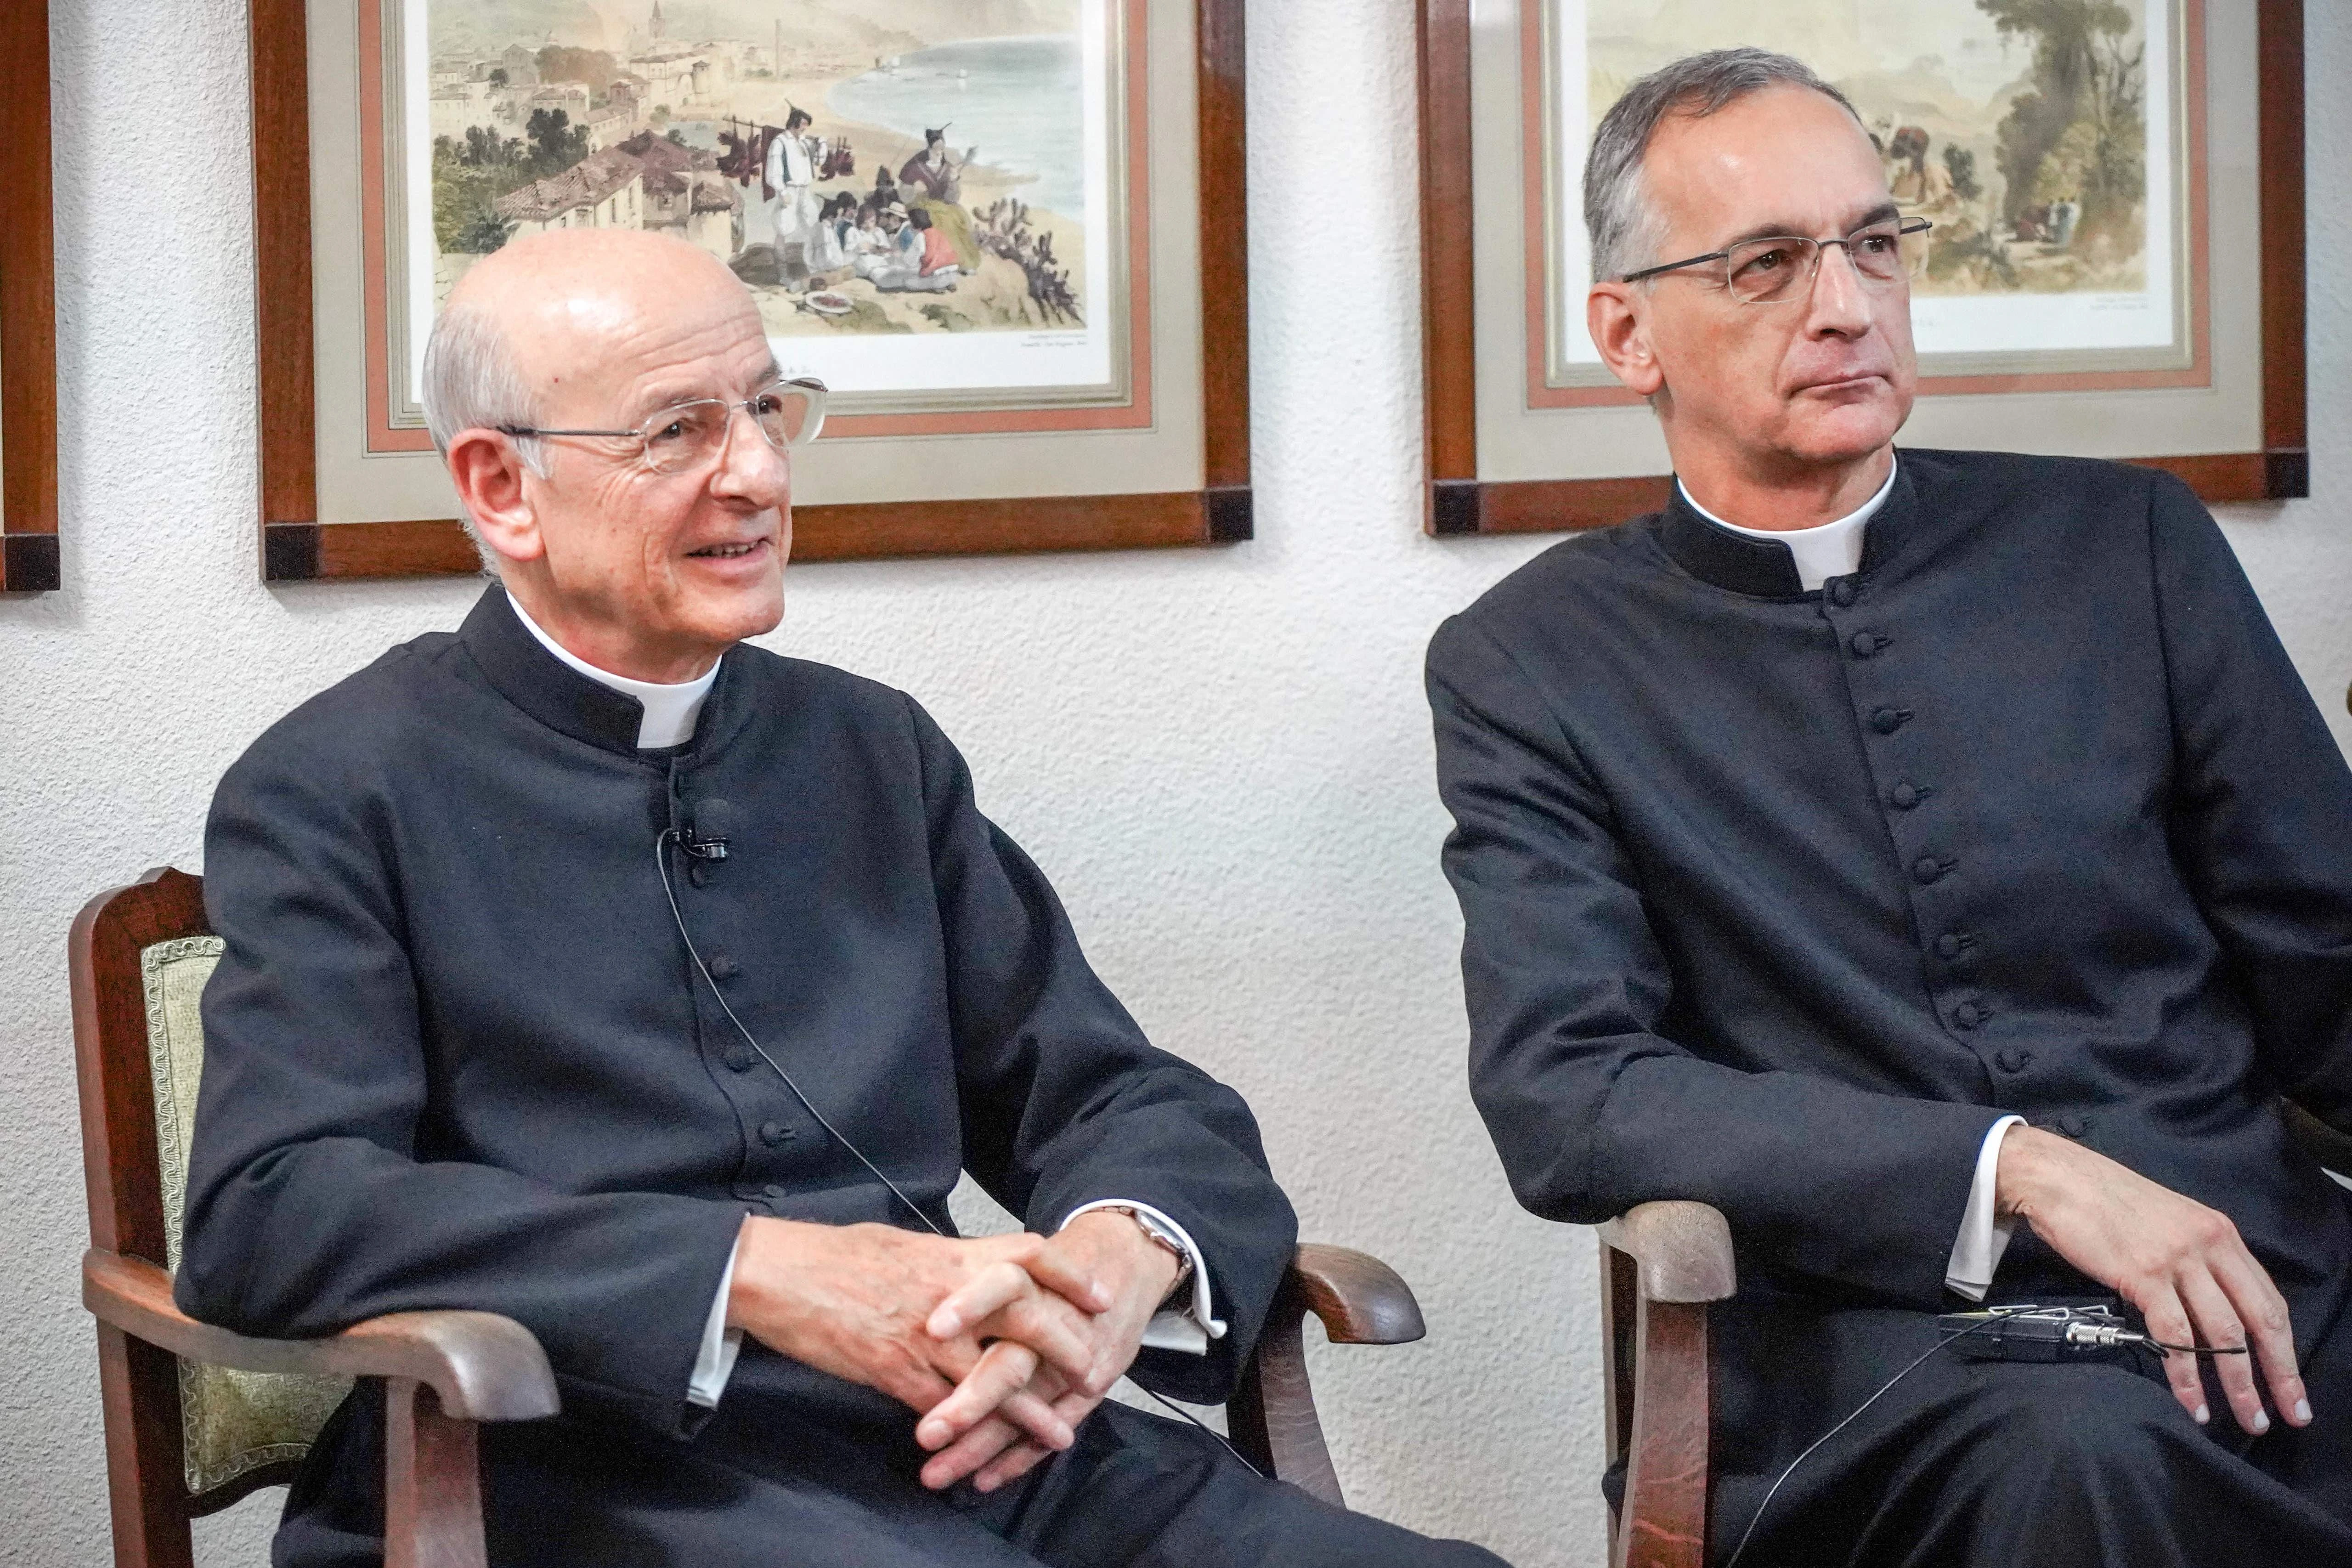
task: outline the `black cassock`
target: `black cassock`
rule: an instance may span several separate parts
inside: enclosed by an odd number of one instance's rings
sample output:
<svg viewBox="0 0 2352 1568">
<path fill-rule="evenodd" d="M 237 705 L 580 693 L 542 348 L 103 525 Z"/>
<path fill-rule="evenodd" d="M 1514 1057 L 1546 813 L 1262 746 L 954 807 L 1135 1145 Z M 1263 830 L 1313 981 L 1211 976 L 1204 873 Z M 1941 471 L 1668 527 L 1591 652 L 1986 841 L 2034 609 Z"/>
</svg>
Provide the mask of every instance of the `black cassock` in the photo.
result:
<svg viewBox="0 0 2352 1568">
<path fill-rule="evenodd" d="M 1173 1216 L 1202 1248 L 1229 1333 L 1203 1357 L 1146 1350 L 1133 1375 L 1173 1397 L 1213 1403 L 1233 1388 L 1295 1240 L 1295 1221 L 1240 1098 L 1150 1044 L 1090 969 L 1045 877 L 977 808 L 963 761 L 919 706 L 889 688 L 743 646 L 729 651 L 688 745 L 638 752 L 638 703 L 572 672 L 537 644 L 493 587 L 461 629 L 402 646 L 274 726 L 224 778 L 206 833 L 206 908 L 226 950 L 204 999 L 207 1045 L 177 1296 L 194 1315 L 254 1334 L 310 1336 L 386 1311 L 453 1306 L 508 1314 L 537 1334 L 557 1373 L 564 1410 L 551 1421 L 484 1428 L 486 1512 L 493 1562 L 518 1564 L 1002 1564 L 1493 1563 L 1475 1548 L 1436 1545 L 1260 1480 L 1191 1427 L 1108 1405 L 1083 1426 L 1080 1447 L 992 1496 L 922 1489 L 909 1410 L 748 1342 L 715 1414 L 686 1400 L 707 1317 L 743 1216 L 919 1225 L 746 1046 L 691 968 L 659 879 L 657 837 L 714 798 L 730 805 L 729 858 L 698 862 L 667 849 L 684 920 L 735 1013 L 825 1115 L 942 1227 L 961 1169 L 1040 1230 L 1092 1199 L 1129 1198 Z M 381 1403 L 363 1392 L 335 1416 L 290 1496 L 275 1560 L 302 1568 L 380 1559 Z"/>
<path fill-rule="evenodd" d="M 1439 630 L 1427 661 L 1443 794 L 1456 820 L 1444 859 L 1464 910 L 1474 1092 L 1521 1201 L 1541 1215 L 1589 1224 L 1647 1199 L 1702 1199 L 1727 1214 L 1738 1247 L 1741 1295 L 1715 1314 L 1715 1553 L 1746 1531 L 1772 1477 L 1935 1339 L 1931 1315 L 1968 1305 L 1943 1286 L 1983 1138 L 2004 1113 L 2054 1130 L 2229 1215 L 2290 1302 L 2318 1423 L 2244 1440 L 2221 1404 L 2200 1433 L 2148 1366 L 1970 1365 L 1936 1356 L 1789 1478 L 1742 1563 L 2352 1563 L 2352 1327 L 2340 1327 L 2352 1247 L 2345 1194 L 2285 1140 L 2275 1101 L 2284 1092 L 2337 1125 L 2352 1121 L 2352 777 L 2216 525 L 2168 476 L 2095 462 L 1906 451 L 1857 572 L 1803 593 L 1787 548 L 1714 526 L 1676 496 L 1669 510 L 1543 554 Z M 2106 1297 L 2020 1226 L 1989 1300 Z"/>
</svg>

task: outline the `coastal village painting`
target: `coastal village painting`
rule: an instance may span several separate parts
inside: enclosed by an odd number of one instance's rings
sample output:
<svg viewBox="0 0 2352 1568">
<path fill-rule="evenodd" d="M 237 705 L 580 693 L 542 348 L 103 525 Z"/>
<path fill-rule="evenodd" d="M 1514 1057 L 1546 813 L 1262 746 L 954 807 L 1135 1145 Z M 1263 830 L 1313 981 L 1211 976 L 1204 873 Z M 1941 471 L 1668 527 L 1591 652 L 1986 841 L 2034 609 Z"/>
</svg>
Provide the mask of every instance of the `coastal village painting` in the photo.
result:
<svg viewBox="0 0 2352 1568">
<path fill-rule="evenodd" d="M 1109 226 L 1100 191 L 1088 186 L 1082 0 L 424 0 L 430 142 L 436 299 L 476 259 L 522 235 L 573 226 L 629 226 L 675 234 L 725 261 L 751 289 L 773 339 L 1080 332 L 1096 313 L 1087 248 Z"/>
</svg>

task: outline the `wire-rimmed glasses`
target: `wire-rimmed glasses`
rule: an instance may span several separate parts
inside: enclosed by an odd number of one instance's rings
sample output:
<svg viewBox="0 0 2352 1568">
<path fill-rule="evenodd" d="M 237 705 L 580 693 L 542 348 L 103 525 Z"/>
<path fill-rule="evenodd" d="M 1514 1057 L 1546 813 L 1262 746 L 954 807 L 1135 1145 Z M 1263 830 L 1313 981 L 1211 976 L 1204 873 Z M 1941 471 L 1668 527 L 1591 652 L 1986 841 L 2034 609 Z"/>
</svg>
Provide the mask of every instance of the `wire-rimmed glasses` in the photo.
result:
<svg viewBox="0 0 2352 1568">
<path fill-rule="evenodd" d="M 673 474 L 715 461 L 726 446 L 736 409 L 741 408 L 773 447 L 783 452 L 812 443 L 821 432 L 828 388 L 814 378 L 791 378 L 769 384 L 740 402 L 719 398 L 696 399 L 664 407 L 631 429 L 557 429 L 503 425 L 496 428 L 512 437 L 578 437 L 637 441 L 644 467 L 655 474 Z"/>
<path fill-rule="evenodd" d="M 1809 292 L 1826 247 L 1842 247 L 1857 275 L 1867 283 L 1890 284 L 1920 275 L 1927 262 L 1931 219 L 1917 217 L 1885 219 L 1862 226 L 1842 239 L 1821 240 L 1799 236 L 1767 237 L 1739 242 L 1725 249 L 1626 274 L 1619 281 L 1629 283 L 1719 260 L 1725 264 L 1724 286 L 1742 304 L 1772 304 L 1802 298 Z"/>
</svg>

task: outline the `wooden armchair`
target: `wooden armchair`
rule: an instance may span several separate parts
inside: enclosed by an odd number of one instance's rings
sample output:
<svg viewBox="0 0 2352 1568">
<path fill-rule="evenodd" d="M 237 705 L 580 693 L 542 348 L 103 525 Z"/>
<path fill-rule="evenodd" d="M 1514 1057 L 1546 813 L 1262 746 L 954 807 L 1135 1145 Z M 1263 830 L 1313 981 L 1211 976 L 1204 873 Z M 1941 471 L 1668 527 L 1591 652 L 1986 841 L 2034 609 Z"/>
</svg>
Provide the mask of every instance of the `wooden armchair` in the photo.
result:
<svg viewBox="0 0 2352 1568">
<path fill-rule="evenodd" d="M 1702 1203 L 1675 1201 L 1644 1203 L 1601 1226 L 1606 1427 L 1610 1463 L 1628 1458 L 1622 1507 L 1612 1520 L 1612 1568 L 1700 1568 L 1705 1560 L 1709 1474 L 1709 1362 L 1707 1303 L 1731 1299 L 1736 1289 L 1735 1255 L 1727 1225 L 1720 1212 Z M 2352 1135 L 2333 1128 L 2292 1101 L 2281 1100 L 2280 1110 L 2293 1139 L 2327 1171 L 2352 1175 Z"/>
<path fill-rule="evenodd" d="M 187 1154 L 204 1052 L 197 1001 L 221 951 L 205 919 L 201 879 L 166 868 L 92 900 L 73 922 L 69 954 L 91 1245 L 82 1262 L 82 1300 L 97 1321 L 115 1560 L 120 1568 L 193 1568 L 190 1521 L 293 1477 L 308 1447 L 357 1376 L 387 1382 L 386 1568 L 480 1568 L 485 1562 L 476 1424 L 555 1415 L 559 1394 L 543 1351 L 522 1325 L 493 1314 L 453 1310 L 392 1314 L 309 1342 L 253 1340 L 190 1320 L 172 1300 Z M 1302 1245 L 1228 1415 L 1234 1446 L 1258 1468 L 1338 1504 L 1340 1491 L 1320 1430 L 1304 1363 L 1303 1322 L 1312 1312 L 1335 1343 L 1396 1344 L 1421 1339 L 1424 1324 L 1410 1288 L 1379 1260 L 1341 1247 Z"/>
</svg>

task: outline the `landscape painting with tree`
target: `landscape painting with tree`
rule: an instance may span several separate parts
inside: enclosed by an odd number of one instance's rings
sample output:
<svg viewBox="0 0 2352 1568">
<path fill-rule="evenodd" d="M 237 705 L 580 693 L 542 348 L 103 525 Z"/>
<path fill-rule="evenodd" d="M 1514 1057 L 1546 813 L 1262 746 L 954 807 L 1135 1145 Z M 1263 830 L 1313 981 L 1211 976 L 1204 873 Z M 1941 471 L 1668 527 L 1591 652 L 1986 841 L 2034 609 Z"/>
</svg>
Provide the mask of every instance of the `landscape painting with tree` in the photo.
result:
<svg viewBox="0 0 2352 1568">
<path fill-rule="evenodd" d="M 1546 41 L 1552 188 L 1548 194 L 1549 384 L 1596 385 L 1604 375 L 1583 325 L 1589 264 L 1576 181 L 1591 131 L 1628 84 L 1677 57 L 1706 48 L 1757 44 L 1801 58 L 1854 101 L 1904 211 L 1933 220 L 1926 273 L 1914 283 L 1914 329 L 1929 374 L 2188 372 L 2196 358 L 2191 112 L 2187 98 L 2202 0 L 1790 0 L 1761 9 L 1750 0 L 1550 0 Z"/>
<path fill-rule="evenodd" d="M 373 0 L 384 11 L 387 140 L 404 178 L 388 179 L 388 288 L 406 322 L 394 354 L 412 389 L 420 376 L 424 325 L 469 265 L 519 237 L 561 228 L 625 226 L 673 234 L 725 261 L 751 289 L 788 374 L 819 376 L 837 392 L 836 409 L 871 416 L 997 410 L 993 429 L 1020 429 L 1017 411 L 1130 401 L 1139 281 L 1130 272 L 1139 72 L 1129 68 L 1129 0 Z"/>
</svg>

